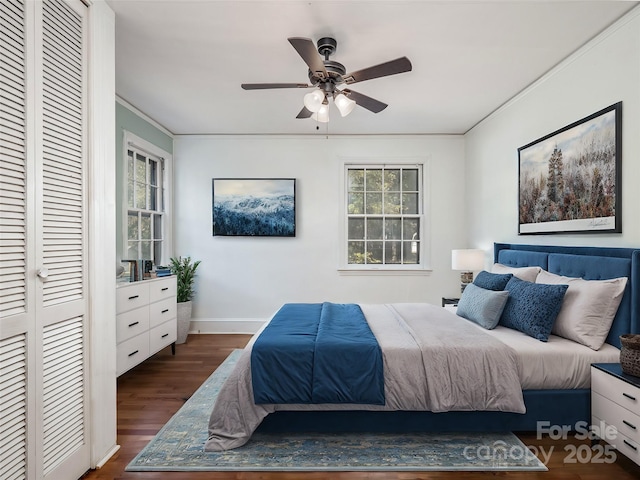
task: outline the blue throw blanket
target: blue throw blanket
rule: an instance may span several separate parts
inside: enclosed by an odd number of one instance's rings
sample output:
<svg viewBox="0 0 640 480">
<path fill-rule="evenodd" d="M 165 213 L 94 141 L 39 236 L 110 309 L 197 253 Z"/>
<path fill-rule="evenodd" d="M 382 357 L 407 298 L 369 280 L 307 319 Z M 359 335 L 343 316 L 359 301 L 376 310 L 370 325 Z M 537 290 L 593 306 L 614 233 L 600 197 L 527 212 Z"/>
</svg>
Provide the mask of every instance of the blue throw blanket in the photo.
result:
<svg viewBox="0 0 640 480">
<path fill-rule="evenodd" d="M 285 404 L 290 403 L 307 404 L 324 403 L 385 404 L 383 362 L 381 350 L 359 306 L 355 304 L 285 304 L 276 314 L 254 343 L 251 354 L 251 371 L 255 404 Z"/>
</svg>

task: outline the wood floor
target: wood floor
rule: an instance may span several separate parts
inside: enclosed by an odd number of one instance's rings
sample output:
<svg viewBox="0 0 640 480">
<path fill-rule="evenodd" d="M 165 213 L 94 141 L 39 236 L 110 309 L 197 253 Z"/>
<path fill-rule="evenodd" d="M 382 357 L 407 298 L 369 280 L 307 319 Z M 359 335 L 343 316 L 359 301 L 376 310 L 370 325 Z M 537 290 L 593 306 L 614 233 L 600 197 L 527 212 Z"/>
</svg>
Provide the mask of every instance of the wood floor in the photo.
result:
<svg viewBox="0 0 640 480">
<path fill-rule="evenodd" d="M 578 448 L 585 453 L 589 443 L 571 438 L 567 441 L 537 440 L 535 434 L 519 435 L 525 444 L 548 452 L 553 446 L 553 452 L 547 464 L 548 472 L 335 472 L 298 472 L 284 473 L 264 472 L 124 472 L 125 467 L 227 356 L 233 349 L 243 347 L 248 339 L 248 335 L 190 335 L 186 344 L 177 345 L 176 356 L 172 356 L 168 347 L 118 379 L 118 442 L 121 448 L 101 469 L 88 472 L 83 480 L 118 480 L 122 479 L 167 480 L 233 479 L 244 480 L 312 480 L 329 478 L 339 480 L 360 480 L 364 479 L 385 480 L 424 480 L 457 479 L 478 480 L 490 477 L 498 477 L 508 480 L 533 479 L 556 480 L 595 480 L 608 479 L 623 480 L 640 479 L 640 468 L 618 453 L 616 463 L 568 463 L 564 461 Z"/>
</svg>

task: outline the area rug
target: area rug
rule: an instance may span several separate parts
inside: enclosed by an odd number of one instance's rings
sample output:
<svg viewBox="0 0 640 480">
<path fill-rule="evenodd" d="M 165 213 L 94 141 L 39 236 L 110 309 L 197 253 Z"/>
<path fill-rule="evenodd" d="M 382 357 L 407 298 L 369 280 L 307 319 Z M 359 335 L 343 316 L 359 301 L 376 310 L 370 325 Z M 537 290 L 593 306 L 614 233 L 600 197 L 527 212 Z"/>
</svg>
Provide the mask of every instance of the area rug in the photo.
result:
<svg viewBox="0 0 640 480">
<path fill-rule="evenodd" d="M 237 349 L 228 357 L 126 468 L 127 471 L 495 471 L 517 470 L 538 471 L 547 470 L 543 463 L 512 433 L 460 434 L 267 434 L 256 433 L 245 446 L 225 452 L 204 452 L 203 446 L 207 438 L 207 424 L 212 407 L 219 390 L 233 368 L 241 352 Z"/>
</svg>

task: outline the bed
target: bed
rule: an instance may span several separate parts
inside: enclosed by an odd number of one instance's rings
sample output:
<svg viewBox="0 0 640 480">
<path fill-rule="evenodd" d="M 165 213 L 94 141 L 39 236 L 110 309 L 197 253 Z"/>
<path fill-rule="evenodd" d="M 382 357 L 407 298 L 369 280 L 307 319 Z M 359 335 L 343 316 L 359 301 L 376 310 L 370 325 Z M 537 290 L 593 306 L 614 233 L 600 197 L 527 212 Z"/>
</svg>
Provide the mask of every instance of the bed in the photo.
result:
<svg viewBox="0 0 640 480">
<path fill-rule="evenodd" d="M 284 404 L 245 404 L 254 400 L 251 386 L 250 355 L 258 334 L 248 343 L 245 359 L 232 375 L 232 384 L 223 386 L 223 401 L 217 401 L 212 412 L 209 427 L 210 436 L 205 446 L 206 451 L 234 448 L 246 443 L 254 428 L 268 432 L 318 431 L 323 432 L 498 431 L 536 431 L 539 422 L 573 427 L 590 420 L 590 394 L 588 376 L 590 363 L 618 361 L 621 333 L 640 333 L 640 250 L 627 248 L 548 246 L 495 243 L 493 261 L 507 269 L 536 267 L 560 278 L 572 277 L 590 280 L 625 279 L 620 302 L 603 346 L 597 350 L 553 335 L 544 343 L 505 327 L 495 328 L 488 336 L 501 342 L 510 342 L 518 352 L 517 367 L 521 388 L 520 392 L 524 408 L 520 411 L 517 405 L 492 405 L 489 409 L 473 410 L 468 404 L 454 405 L 447 411 L 447 406 L 423 412 L 420 405 L 397 409 L 382 405 L 356 405 L 349 403 L 336 405 Z M 459 325 L 456 315 L 439 307 L 417 304 L 388 305 L 360 305 L 368 321 L 372 311 L 384 310 L 384 315 L 399 314 L 417 318 L 427 311 L 441 323 Z M 571 371 L 567 378 L 552 380 L 551 369 Z M 239 417 L 250 426 L 243 431 L 235 431 L 233 417 Z M 541 346 L 551 353 L 547 356 L 538 354 Z M 413 353 L 407 353 L 406 364 L 411 366 Z M 412 328 L 423 328 L 419 321 Z M 387 404 L 393 404 L 395 400 L 387 398 Z M 508 371 L 499 376 L 510 377 Z"/>
</svg>

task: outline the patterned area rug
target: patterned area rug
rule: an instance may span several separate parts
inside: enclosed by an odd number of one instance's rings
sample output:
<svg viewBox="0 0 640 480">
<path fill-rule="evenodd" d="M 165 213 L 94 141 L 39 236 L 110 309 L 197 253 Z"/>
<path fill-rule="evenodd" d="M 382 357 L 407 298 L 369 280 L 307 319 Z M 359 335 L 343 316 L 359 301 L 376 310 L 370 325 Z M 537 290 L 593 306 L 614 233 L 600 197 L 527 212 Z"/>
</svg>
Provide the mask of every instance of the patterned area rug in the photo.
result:
<svg viewBox="0 0 640 480">
<path fill-rule="evenodd" d="M 514 470 L 543 471 L 547 469 L 513 433 L 461 434 L 333 434 L 257 434 L 245 446 L 225 452 L 204 452 L 203 447 L 207 437 L 207 424 L 217 393 L 234 366 L 241 351 L 237 349 L 228 357 L 126 468 L 127 471 L 383 471 L 489 471 Z"/>
</svg>

